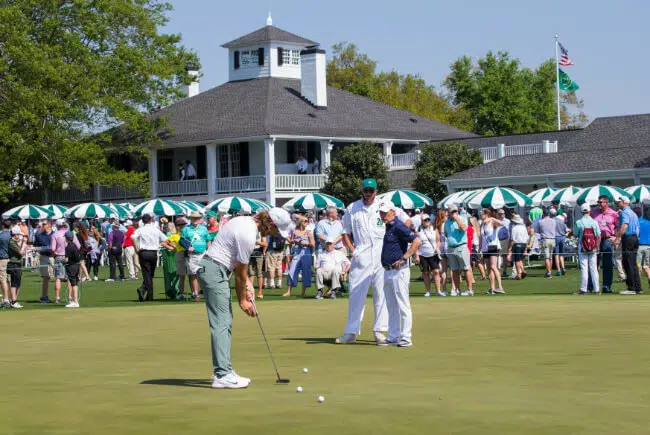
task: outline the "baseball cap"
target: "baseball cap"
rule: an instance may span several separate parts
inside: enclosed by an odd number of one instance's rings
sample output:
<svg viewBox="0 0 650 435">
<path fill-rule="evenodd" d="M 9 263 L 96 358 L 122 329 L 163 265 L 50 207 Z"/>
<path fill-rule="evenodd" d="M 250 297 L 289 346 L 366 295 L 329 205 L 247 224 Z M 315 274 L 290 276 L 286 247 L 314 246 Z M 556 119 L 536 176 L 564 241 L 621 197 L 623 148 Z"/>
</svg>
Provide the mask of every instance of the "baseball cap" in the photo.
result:
<svg viewBox="0 0 650 435">
<path fill-rule="evenodd" d="M 617 199 L 617 202 L 621 202 L 628 203 L 630 202 L 630 199 L 627 197 L 623 196 L 619 196 Z"/>
<path fill-rule="evenodd" d="M 215 212 L 211 210 L 206 214 L 208 216 L 206 217 L 211 217 L 218 218 L 218 214 Z"/>
<path fill-rule="evenodd" d="M 550 214 L 553 215 L 557 215 L 557 210 L 553 208 L 550 209 Z"/>
<path fill-rule="evenodd" d="M 447 209 L 449 212 L 458 211 L 458 208 L 456 204 L 452 203 L 447 206 Z"/>
<path fill-rule="evenodd" d="M 188 216 L 191 218 L 201 218 L 202 216 L 202 214 L 198 211 L 192 211 Z"/>
<path fill-rule="evenodd" d="M 15 225 L 17 226 L 12 227 L 11 232 L 12 235 L 22 235 L 23 233 L 19 226 Z"/>
<path fill-rule="evenodd" d="M 585 212 L 590 212 L 591 208 L 589 204 L 588 203 L 584 203 L 581 207 L 581 211 L 584 213 Z"/>
<path fill-rule="evenodd" d="M 333 244 L 334 242 L 335 241 L 331 238 L 328 238 L 325 243 L 326 244 Z"/>
<path fill-rule="evenodd" d="M 421 213 L 421 211 L 418 207 L 416 210 L 415 208 L 415 213 Z"/>
<path fill-rule="evenodd" d="M 65 226 L 66 224 L 65 220 L 63 219 L 57 219 L 55 223 L 56 223 L 57 226 Z"/>
<path fill-rule="evenodd" d="M 134 223 L 130 220 L 126 220 L 125 223 L 128 227 L 129 226 L 133 224 Z"/>
<path fill-rule="evenodd" d="M 282 237 L 287 238 L 288 236 L 288 232 L 287 230 L 291 222 L 291 217 L 287 211 L 281 208 L 277 207 L 272 207 L 268 212 L 269 216 L 277 228 Z"/>
<path fill-rule="evenodd" d="M 423 216 L 421 217 L 422 221 L 426 220 L 430 220 L 430 215 L 429 215 L 425 213 L 421 215 Z"/>
<path fill-rule="evenodd" d="M 367 188 L 371 188 L 375 190 L 377 189 L 377 183 L 375 179 L 373 178 L 367 178 L 363 180 L 362 187 L 363 189 Z"/>
<path fill-rule="evenodd" d="M 64 235 L 66 239 L 73 239 L 74 237 L 74 233 L 71 231 L 66 231 Z"/>
<path fill-rule="evenodd" d="M 395 209 L 395 207 L 392 201 L 383 201 L 380 203 L 379 210 L 380 212 L 384 212 L 384 213 Z"/>
</svg>

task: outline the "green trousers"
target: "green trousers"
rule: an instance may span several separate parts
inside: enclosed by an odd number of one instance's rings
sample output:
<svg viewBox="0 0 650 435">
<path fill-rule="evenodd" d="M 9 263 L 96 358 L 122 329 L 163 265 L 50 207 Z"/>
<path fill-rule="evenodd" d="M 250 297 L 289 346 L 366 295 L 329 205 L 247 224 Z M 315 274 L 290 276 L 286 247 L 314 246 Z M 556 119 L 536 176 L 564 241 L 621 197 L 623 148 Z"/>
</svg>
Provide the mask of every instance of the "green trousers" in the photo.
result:
<svg viewBox="0 0 650 435">
<path fill-rule="evenodd" d="M 228 268 L 222 264 L 218 264 L 206 257 L 201 262 L 197 275 L 204 292 L 209 324 L 211 335 L 211 346 L 214 375 L 220 377 L 232 372 L 230 355 L 232 330 L 232 318 L 231 295 L 229 279 L 230 274 Z"/>
</svg>

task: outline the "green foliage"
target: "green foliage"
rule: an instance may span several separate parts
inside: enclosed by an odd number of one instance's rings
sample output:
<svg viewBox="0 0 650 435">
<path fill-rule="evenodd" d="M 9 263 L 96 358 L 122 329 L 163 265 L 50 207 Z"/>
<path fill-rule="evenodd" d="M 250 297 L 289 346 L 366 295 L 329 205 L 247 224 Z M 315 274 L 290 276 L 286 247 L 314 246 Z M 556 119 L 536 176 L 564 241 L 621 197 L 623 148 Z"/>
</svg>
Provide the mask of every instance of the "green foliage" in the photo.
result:
<svg viewBox="0 0 650 435">
<path fill-rule="evenodd" d="M 452 108 L 448 102 L 436 92 L 434 87 L 428 84 L 418 75 L 409 74 L 405 75 L 400 74 L 395 71 L 376 73 L 376 62 L 365 54 L 359 52 L 355 44 L 339 43 L 333 46 L 334 57 L 327 64 L 327 73 L 328 85 L 369 98 L 396 108 L 408 111 L 420 116 L 465 129 L 471 126 L 468 114 L 461 108 Z"/>
<path fill-rule="evenodd" d="M 362 181 L 366 178 L 376 178 L 379 192 L 388 191 L 389 183 L 388 169 L 382 154 L 375 144 L 369 143 L 360 143 L 345 147 L 333 154 L 332 164 L 326 171 L 328 175 L 327 182 L 321 191 L 335 197 L 348 204 L 359 199 Z"/>
<path fill-rule="evenodd" d="M 0 155 L 0 200 L 18 200 L 25 189 L 33 188 L 59 189 L 65 186 L 87 189 L 93 183 L 133 187 L 146 179 L 146 174 L 117 171 L 107 163 L 107 153 L 145 153 L 144 144 L 155 144 L 158 139 L 155 133 L 164 126 L 164 120 L 149 118 L 149 113 L 178 99 L 180 85 L 190 81 L 184 66 L 198 63 L 197 57 L 180 46 L 180 35 L 159 34 L 159 29 L 166 24 L 171 5 L 160 0 L 40 0 L 0 1 L 0 143 L 5 152 Z"/>
<path fill-rule="evenodd" d="M 426 194 L 437 202 L 444 198 L 447 194 L 446 186 L 439 181 L 450 176 L 458 172 L 463 171 L 482 164 L 482 157 L 480 151 L 477 149 L 468 148 L 465 144 L 457 142 L 452 143 L 432 144 L 426 144 L 422 146 L 422 152 L 415 165 L 416 177 L 412 185 L 416 191 Z"/>
</svg>

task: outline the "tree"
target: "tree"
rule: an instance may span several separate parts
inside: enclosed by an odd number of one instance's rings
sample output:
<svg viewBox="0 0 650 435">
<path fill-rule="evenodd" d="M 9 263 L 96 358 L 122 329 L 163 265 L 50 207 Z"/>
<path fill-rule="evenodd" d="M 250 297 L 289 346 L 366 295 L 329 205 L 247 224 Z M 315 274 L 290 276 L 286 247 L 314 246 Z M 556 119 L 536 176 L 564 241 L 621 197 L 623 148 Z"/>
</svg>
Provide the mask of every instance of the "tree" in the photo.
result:
<svg viewBox="0 0 650 435">
<path fill-rule="evenodd" d="M 468 148 L 466 144 L 455 142 L 450 143 L 434 144 L 427 144 L 422 146 L 422 152 L 415 165 L 416 177 L 413 183 L 414 189 L 429 196 L 437 202 L 444 198 L 447 194 L 446 186 L 439 181 L 459 172 L 481 165 L 483 162 L 480 151 L 477 149 Z"/>
<path fill-rule="evenodd" d="M 0 200 L 18 200 L 25 189 L 75 187 L 86 190 L 94 183 L 132 187 L 146 180 L 146 174 L 114 170 L 107 162 L 108 154 L 146 153 L 145 145 L 159 143 L 158 133 L 165 125 L 165 120 L 149 116 L 155 109 L 168 105 L 180 97 L 179 86 L 191 80 L 184 67 L 189 64 L 198 65 L 198 58 L 180 45 L 180 35 L 159 34 L 159 29 L 166 24 L 171 5 L 159 0 L 128 0 L 116 2 L 111 0 L 15 0 L 0 2 L 0 144 L 5 152 L 0 155 Z"/>
<path fill-rule="evenodd" d="M 475 65 L 470 57 L 463 56 L 451 65 L 451 71 L 444 83 L 449 92 L 449 99 L 454 107 L 462 107 L 469 112 L 472 126 L 470 130 L 479 135 L 499 135 L 552 130 L 557 129 L 556 98 L 556 75 L 555 64 L 553 60 L 544 61 L 535 71 L 521 66 L 518 59 L 511 59 L 507 52 L 490 52 Z"/>
<path fill-rule="evenodd" d="M 388 170 L 383 155 L 376 145 L 371 143 L 360 143 L 342 148 L 334 154 L 330 167 L 325 170 L 328 176 L 325 186 L 320 190 L 324 193 L 331 195 L 348 204 L 359 199 L 362 181 L 366 178 L 373 178 L 378 182 L 378 191 L 383 192 L 388 191 L 389 183 Z"/>
<path fill-rule="evenodd" d="M 411 112 L 420 116 L 455 126 L 459 128 L 466 128 L 470 127 L 468 114 L 461 108 L 453 109 L 446 100 L 436 92 L 434 87 L 428 84 L 418 75 L 409 74 L 405 75 L 400 74 L 395 71 L 376 73 L 376 62 L 365 54 L 359 52 L 355 45 L 343 42 L 333 45 L 334 56 L 327 64 L 327 75 L 328 85 L 359 95 L 366 97 L 393 107 Z"/>
</svg>

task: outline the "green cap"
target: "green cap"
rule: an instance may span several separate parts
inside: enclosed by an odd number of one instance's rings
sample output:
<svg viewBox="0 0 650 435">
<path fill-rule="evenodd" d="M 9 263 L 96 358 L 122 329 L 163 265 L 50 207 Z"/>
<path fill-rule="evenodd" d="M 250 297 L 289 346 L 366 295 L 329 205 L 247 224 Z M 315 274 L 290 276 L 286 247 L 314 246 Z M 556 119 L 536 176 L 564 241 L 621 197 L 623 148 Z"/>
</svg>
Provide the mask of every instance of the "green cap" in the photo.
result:
<svg viewBox="0 0 650 435">
<path fill-rule="evenodd" d="M 208 217 L 214 217 L 218 219 L 218 215 L 217 213 L 213 211 L 209 211 L 207 214 Z"/>
<path fill-rule="evenodd" d="M 375 179 L 373 178 L 368 178 L 364 179 L 362 184 L 362 188 L 371 188 L 375 190 L 377 189 L 377 183 Z"/>
</svg>

